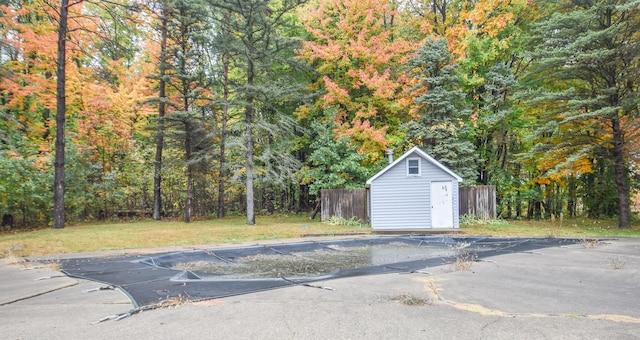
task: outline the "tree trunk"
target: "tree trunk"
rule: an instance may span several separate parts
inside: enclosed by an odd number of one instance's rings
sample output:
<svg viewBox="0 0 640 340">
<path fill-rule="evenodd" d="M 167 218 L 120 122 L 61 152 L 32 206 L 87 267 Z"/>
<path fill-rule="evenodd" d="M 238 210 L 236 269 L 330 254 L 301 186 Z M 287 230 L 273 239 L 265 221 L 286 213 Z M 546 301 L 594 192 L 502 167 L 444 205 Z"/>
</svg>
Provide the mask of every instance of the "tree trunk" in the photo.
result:
<svg viewBox="0 0 640 340">
<path fill-rule="evenodd" d="M 246 98 L 245 115 L 246 129 L 245 133 L 246 161 L 246 202 L 247 224 L 253 226 L 256 222 L 255 218 L 254 203 L 253 171 L 253 141 L 252 137 L 253 127 L 253 110 L 254 94 L 250 91 Z M 253 91 L 252 87 L 254 80 L 254 67 L 253 62 L 249 59 L 247 67 L 247 88 Z"/>
<path fill-rule="evenodd" d="M 311 220 L 315 219 L 315 218 L 317 214 L 320 210 L 321 206 L 321 201 L 318 201 L 310 217 Z"/>
<path fill-rule="evenodd" d="M 227 57 L 225 56 L 223 60 L 223 102 L 221 134 L 220 146 L 219 171 L 218 194 L 218 218 L 223 218 L 225 215 L 225 209 L 224 200 L 225 196 L 224 192 L 225 186 L 225 147 L 227 131 L 227 123 L 229 91 L 228 77 L 229 75 L 229 62 Z"/>
<path fill-rule="evenodd" d="M 190 85 L 188 81 L 183 80 L 182 92 L 183 96 L 183 109 L 186 115 L 184 119 L 185 137 L 185 155 L 186 167 L 187 187 L 185 207 L 185 212 L 184 223 L 190 223 L 193 205 L 193 165 L 191 164 L 192 156 L 192 147 L 193 127 L 191 123 L 189 98 L 188 94 L 190 91 Z M 186 67 L 182 63 L 181 70 L 182 74 L 186 74 Z M 183 53 L 187 54 L 183 49 Z"/>
<path fill-rule="evenodd" d="M 187 192 L 185 206 L 185 211 L 184 222 L 189 223 L 191 219 L 193 198 L 193 167 L 191 163 L 191 131 L 192 127 L 188 120 L 185 123 L 185 155 L 187 166 L 186 165 L 187 188 Z"/>
<path fill-rule="evenodd" d="M 161 194 L 162 172 L 162 158 L 164 138 L 164 119 L 166 108 L 165 102 L 166 94 L 166 83 L 164 79 L 166 72 L 167 27 L 166 11 L 163 8 L 161 22 L 161 48 L 159 64 L 159 98 L 158 125 L 156 135 L 156 148 L 154 174 L 154 191 L 153 218 L 156 220 L 160 220 L 162 216 L 162 199 Z"/>
<path fill-rule="evenodd" d="M 624 154 L 624 143 L 623 136 L 618 115 L 616 113 L 612 119 L 612 125 L 614 144 L 613 152 L 615 173 L 615 180 L 618 194 L 619 212 L 619 229 L 626 229 L 630 228 L 630 216 L 629 193 L 629 185 L 627 179 L 627 172 Z"/>
<path fill-rule="evenodd" d="M 65 220 L 65 140 L 66 108 L 66 95 L 65 91 L 66 79 L 66 44 L 68 9 L 68 0 L 62 0 L 61 2 L 58 32 L 57 89 L 57 95 L 56 99 L 57 103 L 56 124 L 55 155 L 54 168 L 55 172 L 54 179 L 54 195 L 53 228 L 64 228 Z"/>
<path fill-rule="evenodd" d="M 568 179 L 568 197 L 567 210 L 569 217 L 576 217 L 577 215 L 577 204 L 578 200 L 577 195 L 577 187 L 576 180 L 573 176 Z"/>
</svg>

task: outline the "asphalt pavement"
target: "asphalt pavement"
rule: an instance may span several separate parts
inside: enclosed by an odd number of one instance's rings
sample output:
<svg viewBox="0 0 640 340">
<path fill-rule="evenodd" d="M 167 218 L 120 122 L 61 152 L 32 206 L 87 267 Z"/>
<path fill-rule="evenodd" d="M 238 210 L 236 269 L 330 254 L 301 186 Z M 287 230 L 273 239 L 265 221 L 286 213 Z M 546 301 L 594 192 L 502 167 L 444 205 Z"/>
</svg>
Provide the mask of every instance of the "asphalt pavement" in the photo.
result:
<svg viewBox="0 0 640 340">
<path fill-rule="evenodd" d="M 472 263 L 468 269 L 453 262 L 415 272 L 353 277 L 313 283 L 317 287 L 295 286 L 198 302 L 174 301 L 170 306 L 128 314 L 134 307 L 127 295 L 116 289 L 104 289 L 106 284 L 67 277 L 53 265 L 31 259 L 5 259 L 0 261 L 0 339 L 350 339 L 640 339 L 640 239 L 608 239 L 595 244 L 583 243 L 491 257 Z M 94 256 L 110 256 L 109 252 Z"/>
</svg>

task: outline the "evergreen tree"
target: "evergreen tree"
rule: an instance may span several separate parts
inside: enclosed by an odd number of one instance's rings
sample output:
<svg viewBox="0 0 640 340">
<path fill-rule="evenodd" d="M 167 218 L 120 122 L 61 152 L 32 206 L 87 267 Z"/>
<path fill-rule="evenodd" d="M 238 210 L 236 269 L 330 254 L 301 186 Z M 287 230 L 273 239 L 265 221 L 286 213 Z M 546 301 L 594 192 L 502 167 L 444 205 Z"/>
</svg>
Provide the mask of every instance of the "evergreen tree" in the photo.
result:
<svg viewBox="0 0 640 340">
<path fill-rule="evenodd" d="M 60 4 L 60 16 L 58 22 L 58 44 L 57 65 L 56 98 L 56 137 L 55 141 L 54 180 L 54 185 L 53 228 L 64 228 L 65 222 L 65 143 L 66 105 L 66 61 L 67 55 L 66 38 L 68 26 L 69 4 L 69 0 L 62 0 Z"/>
<path fill-rule="evenodd" d="M 162 195 L 161 190 L 164 146 L 165 122 L 165 117 L 167 108 L 166 89 L 166 77 L 169 67 L 167 61 L 167 56 L 169 8 L 166 0 L 160 0 L 157 4 L 157 17 L 159 24 L 157 28 L 160 32 L 160 47 L 158 65 L 158 72 L 157 76 L 150 76 L 150 78 L 157 78 L 158 82 L 158 98 L 156 100 L 158 104 L 158 112 L 155 139 L 154 174 L 153 203 L 153 218 L 159 221 L 162 217 Z"/>
<path fill-rule="evenodd" d="M 238 78 L 235 88 L 238 99 L 243 107 L 243 115 L 241 124 L 244 129 L 244 171 L 235 172 L 243 175 L 245 180 L 247 225 L 255 224 L 254 182 L 257 176 L 270 173 L 255 168 L 262 161 L 264 165 L 269 166 L 263 159 L 274 159 L 267 155 L 259 155 L 266 150 L 275 150 L 268 144 L 272 141 L 283 140 L 279 138 L 267 138 L 265 143 L 261 143 L 264 136 L 281 135 L 286 130 L 290 130 L 293 126 L 280 109 L 284 103 L 294 98 L 300 90 L 296 83 L 286 76 L 291 73 L 294 62 L 293 49 L 299 46 L 299 41 L 286 36 L 285 32 L 295 24 L 290 14 L 306 0 L 288 0 L 276 1 L 254 0 L 208 0 L 211 5 L 222 14 L 214 17 L 217 27 L 225 32 L 226 41 L 224 51 L 233 56 L 234 71 L 242 75 L 242 79 Z M 280 165 L 296 165 L 282 160 L 274 163 Z"/>
<path fill-rule="evenodd" d="M 532 122 L 525 117 L 524 112 L 513 97 L 520 86 L 514 73 L 514 68 L 503 62 L 497 62 L 482 74 L 483 80 L 481 85 L 471 91 L 474 105 L 474 122 L 473 135 L 476 141 L 477 153 L 479 160 L 478 183 L 496 185 L 499 193 L 499 214 L 505 217 L 511 217 L 514 209 L 521 198 L 522 191 L 527 189 L 522 173 L 522 164 L 518 159 L 518 155 L 528 149 L 524 141 L 526 136 L 531 130 Z M 515 209 L 515 215 L 519 216 L 521 210 Z"/>
<path fill-rule="evenodd" d="M 376 167 L 366 167 L 362 165 L 367 159 L 366 155 L 358 152 L 357 148 L 352 142 L 349 136 L 335 136 L 336 124 L 327 119 L 325 123 L 319 122 L 311 122 L 311 142 L 310 147 L 312 151 L 308 158 L 308 163 L 301 172 L 303 184 L 309 184 L 309 194 L 319 196 L 321 189 L 342 188 L 358 188 L 363 187 L 368 178 L 374 175 L 377 169 Z M 336 113 L 328 113 L 329 117 Z"/>
<path fill-rule="evenodd" d="M 413 87 L 412 91 L 415 96 L 415 106 L 411 114 L 413 119 L 403 125 L 411 142 L 422 147 L 426 152 L 458 174 L 469 183 L 473 183 L 477 179 L 475 149 L 473 143 L 466 139 L 469 129 L 467 120 L 471 111 L 465 103 L 465 94 L 459 89 L 460 83 L 456 73 L 456 66 L 452 64 L 451 57 L 444 40 L 438 40 L 428 39 L 417 53 L 417 56 L 409 61 L 410 74 L 419 79 L 418 84 Z"/>
<path fill-rule="evenodd" d="M 194 188 L 194 174 L 195 166 L 194 151 L 202 147 L 204 135 L 202 131 L 203 126 L 200 119 L 199 101 L 202 102 L 204 89 L 208 88 L 204 70 L 203 50 L 208 30 L 206 23 L 206 12 L 203 2 L 199 0 L 175 0 L 174 5 L 174 12 L 168 26 L 169 38 L 175 43 L 168 51 L 168 61 L 171 65 L 172 76 L 169 81 L 169 85 L 174 88 L 178 96 L 175 103 L 172 103 L 176 110 L 172 111 L 167 117 L 168 128 L 173 128 L 173 135 L 179 139 L 184 149 L 186 168 L 186 191 L 184 221 L 190 222 L 193 208 Z"/>
<path fill-rule="evenodd" d="M 573 174 L 578 175 L 594 172 L 594 161 L 612 165 L 617 193 L 617 201 L 620 228 L 630 228 L 629 178 L 630 156 L 637 151 L 630 148 L 637 142 L 635 135 L 640 99 L 637 92 L 640 81 L 640 0 L 575 0 L 561 2 L 552 14 L 538 24 L 535 31 L 537 39 L 531 54 L 537 62 L 529 77 L 536 81 L 532 85 L 540 88 L 531 104 L 545 108 L 542 118 L 544 125 L 537 131 L 540 143 L 538 149 L 543 156 L 540 166 L 551 175 Z"/>
</svg>

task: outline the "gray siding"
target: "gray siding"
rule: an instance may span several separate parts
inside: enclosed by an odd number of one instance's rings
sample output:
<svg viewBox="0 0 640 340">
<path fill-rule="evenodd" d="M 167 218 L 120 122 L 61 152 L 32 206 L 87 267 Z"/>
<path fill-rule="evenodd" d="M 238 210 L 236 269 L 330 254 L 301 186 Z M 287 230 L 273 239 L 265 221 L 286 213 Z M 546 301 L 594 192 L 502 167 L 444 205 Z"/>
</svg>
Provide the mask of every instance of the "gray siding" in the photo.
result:
<svg viewBox="0 0 640 340">
<path fill-rule="evenodd" d="M 431 227 L 430 181 L 452 181 L 453 201 L 454 227 L 459 228 L 458 183 L 456 179 L 426 159 L 422 158 L 416 153 L 407 156 L 405 160 L 398 163 L 370 183 L 370 219 L 372 228 L 383 230 L 425 229 Z M 420 157 L 421 176 L 407 176 L 406 159 Z"/>
</svg>

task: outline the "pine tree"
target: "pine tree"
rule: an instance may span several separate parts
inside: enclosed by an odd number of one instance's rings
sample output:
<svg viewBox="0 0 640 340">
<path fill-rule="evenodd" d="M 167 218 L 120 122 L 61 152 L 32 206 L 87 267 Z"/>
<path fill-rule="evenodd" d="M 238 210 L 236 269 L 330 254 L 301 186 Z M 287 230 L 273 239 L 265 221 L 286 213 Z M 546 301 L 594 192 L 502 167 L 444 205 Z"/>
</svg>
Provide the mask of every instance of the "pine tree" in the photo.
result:
<svg viewBox="0 0 640 340">
<path fill-rule="evenodd" d="M 529 76 L 543 83 L 531 83 L 539 88 L 530 104 L 546 108 L 542 118 L 546 123 L 538 131 L 540 151 L 544 158 L 540 166 L 551 174 L 569 173 L 578 175 L 593 172 L 595 162 L 612 163 L 615 180 L 620 228 L 630 228 L 629 179 L 630 156 L 637 151 L 630 148 L 638 141 L 635 133 L 640 101 L 637 90 L 640 83 L 640 1 L 612 0 L 562 1 L 550 16 L 538 24 L 535 31 L 537 42 L 533 47 L 531 55 L 536 61 L 536 65 Z"/>
<path fill-rule="evenodd" d="M 263 0 L 207 0 L 222 15 L 214 16 L 217 27 L 225 32 L 226 40 L 224 50 L 234 57 L 232 64 L 235 68 L 234 72 L 243 76 L 238 78 L 235 88 L 238 100 L 243 105 L 241 123 L 244 128 L 244 171 L 236 173 L 243 175 L 245 179 L 247 224 L 252 225 L 256 223 L 255 215 L 254 184 L 257 176 L 273 173 L 270 168 L 276 149 L 285 150 L 286 147 L 270 144 L 274 142 L 283 142 L 281 138 L 273 138 L 274 134 L 281 135 L 286 130 L 291 130 L 293 126 L 290 119 L 281 114 L 280 107 L 286 102 L 297 95 L 300 89 L 287 75 L 292 73 L 293 49 L 299 46 L 299 41 L 286 36 L 285 32 L 293 26 L 292 13 L 304 0 L 267 1 Z M 285 168 L 298 166 L 291 157 L 275 162 L 286 172 Z M 264 169 L 256 169 L 256 165 L 265 165 Z"/>
<path fill-rule="evenodd" d="M 471 111 L 465 103 L 465 94 L 459 88 L 459 79 L 456 74 L 456 66 L 451 64 L 451 57 L 444 40 L 438 40 L 428 39 L 417 53 L 417 56 L 409 61 L 410 74 L 419 80 L 418 84 L 413 87 L 412 93 L 415 97 L 415 106 L 412 111 L 412 121 L 405 123 L 403 127 L 412 143 L 421 146 L 426 152 L 458 174 L 469 183 L 473 183 L 477 177 L 476 166 L 475 147 L 466 137 L 469 130 L 468 118 Z"/>
<path fill-rule="evenodd" d="M 155 139 L 156 148 L 155 152 L 154 161 L 153 217 L 156 221 L 162 219 L 162 196 L 161 192 L 163 160 L 165 124 L 165 118 L 167 106 L 166 99 L 166 75 L 168 70 L 167 57 L 168 21 L 169 10 L 165 1 L 159 1 L 159 10 L 158 19 L 160 23 L 159 27 L 160 35 L 160 53 L 158 63 L 158 73 L 157 77 L 158 81 L 158 115 Z"/>
<path fill-rule="evenodd" d="M 172 75 L 169 79 L 169 85 L 174 88 L 178 96 L 172 104 L 175 108 L 166 118 L 167 128 L 172 128 L 173 136 L 179 139 L 184 149 L 186 168 L 186 195 L 184 217 L 186 223 L 190 222 L 193 209 L 194 189 L 194 173 L 195 167 L 194 152 L 203 142 L 202 124 L 199 118 L 198 102 L 203 100 L 203 93 L 208 86 L 204 74 L 203 50 L 207 29 L 205 17 L 206 13 L 203 2 L 198 0 L 177 0 L 173 3 L 174 11 L 168 24 L 169 39 L 175 43 L 168 50 L 168 62 L 171 66 Z"/>
</svg>

